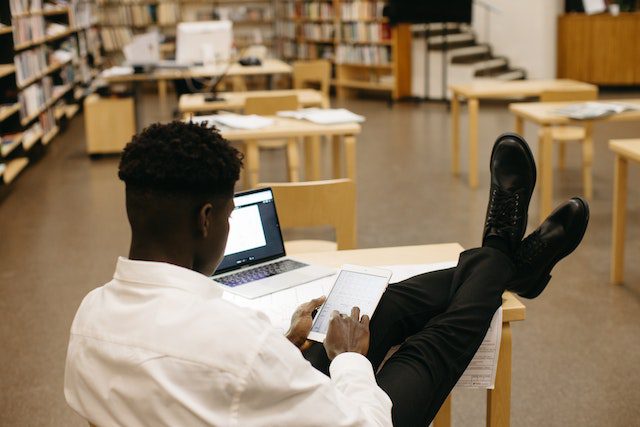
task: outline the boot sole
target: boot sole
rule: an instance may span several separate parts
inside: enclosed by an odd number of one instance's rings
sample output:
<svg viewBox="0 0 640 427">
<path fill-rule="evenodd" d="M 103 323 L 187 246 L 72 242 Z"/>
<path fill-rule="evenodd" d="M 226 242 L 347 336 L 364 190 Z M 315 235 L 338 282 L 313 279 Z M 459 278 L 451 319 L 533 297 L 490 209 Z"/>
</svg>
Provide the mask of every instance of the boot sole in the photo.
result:
<svg viewBox="0 0 640 427">
<path fill-rule="evenodd" d="M 557 263 L 572 253 L 579 245 L 583 239 L 587 229 L 590 217 L 590 211 L 587 203 L 580 197 L 574 197 L 573 199 L 577 200 L 583 207 L 586 213 L 581 229 L 579 232 L 579 238 L 575 239 L 574 243 L 556 256 L 552 260 L 548 269 L 540 275 L 538 279 L 539 285 L 528 292 L 519 294 L 520 296 L 528 299 L 532 299 L 540 295 L 547 285 L 552 277 L 550 273 Z"/>
</svg>

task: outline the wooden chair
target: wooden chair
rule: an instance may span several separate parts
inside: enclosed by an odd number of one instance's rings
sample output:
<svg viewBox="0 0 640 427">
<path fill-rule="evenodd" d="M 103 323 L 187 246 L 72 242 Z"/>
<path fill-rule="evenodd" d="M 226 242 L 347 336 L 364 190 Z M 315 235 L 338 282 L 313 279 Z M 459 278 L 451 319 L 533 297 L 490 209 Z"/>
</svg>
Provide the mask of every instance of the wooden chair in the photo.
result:
<svg viewBox="0 0 640 427">
<path fill-rule="evenodd" d="M 319 88 L 323 95 L 323 108 L 330 108 L 329 98 L 330 96 L 331 72 L 331 63 L 327 60 L 311 60 L 309 61 L 297 61 L 293 63 L 293 87 L 296 89 L 303 89 L 313 85 Z"/>
<path fill-rule="evenodd" d="M 267 116 L 275 115 L 279 111 L 299 109 L 299 101 L 297 95 L 289 95 L 285 96 L 259 97 L 246 97 L 244 110 L 245 114 L 253 114 Z M 293 182 L 299 181 L 300 159 L 298 141 L 294 138 L 286 140 L 275 140 L 259 141 L 257 145 L 256 149 L 271 149 L 286 148 L 287 157 L 288 179 Z M 247 173 L 256 170 L 259 165 L 249 164 L 250 161 L 248 156 L 246 165 Z"/>
<path fill-rule="evenodd" d="M 559 143 L 558 148 L 559 168 L 564 171 L 566 164 L 566 143 L 571 142 L 581 142 L 583 154 L 582 161 L 582 166 L 583 188 L 585 196 L 589 199 L 593 197 L 592 182 L 592 174 L 591 170 L 593 158 L 593 141 L 591 137 L 591 128 L 589 124 L 587 127 L 581 126 L 557 126 L 552 129 L 552 140 Z M 540 102 L 571 102 L 592 101 L 598 99 L 598 93 L 597 89 L 588 90 L 566 91 L 560 90 L 543 92 L 540 97 Z"/>
<path fill-rule="evenodd" d="M 335 229 L 336 242 L 317 240 L 301 240 L 285 242 L 286 252 L 292 254 L 310 252 L 356 249 L 356 185 L 351 179 L 335 179 L 337 180 L 315 181 L 292 183 L 262 183 L 257 186 L 262 188 L 271 186 L 277 206 L 279 221 L 283 229 L 291 228 L 331 226 Z"/>
</svg>

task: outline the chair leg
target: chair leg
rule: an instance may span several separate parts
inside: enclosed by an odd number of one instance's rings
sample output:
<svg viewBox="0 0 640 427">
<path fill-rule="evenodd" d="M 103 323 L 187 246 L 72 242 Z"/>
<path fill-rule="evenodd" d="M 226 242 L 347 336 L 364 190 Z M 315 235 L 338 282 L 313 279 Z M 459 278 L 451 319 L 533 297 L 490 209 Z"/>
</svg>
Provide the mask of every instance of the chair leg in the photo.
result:
<svg viewBox="0 0 640 427">
<path fill-rule="evenodd" d="M 561 142 L 561 143 L 558 144 L 558 164 L 559 170 L 564 171 L 566 167 L 566 144 L 565 144 Z"/>
<path fill-rule="evenodd" d="M 300 174 L 299 173 L 300 169 L 299 148 L 299 144 L 298 139 L 292 138 L 287 141 L 286 151 L 287 150 L 288 177 L 290 182 L 299 182 L 300 178 Z"/>
<path fill-rule="evenodd" d="M 586 197 L 590 202 L 593 198 L 592 165 L 593 161 L 593 142 L 592 131 L 593 125 L 590 124 L 585 125 L 586 137 L 582 144 L 583 152 L 582 166 L 583 184 L 583 190 Z"/>
</svg>

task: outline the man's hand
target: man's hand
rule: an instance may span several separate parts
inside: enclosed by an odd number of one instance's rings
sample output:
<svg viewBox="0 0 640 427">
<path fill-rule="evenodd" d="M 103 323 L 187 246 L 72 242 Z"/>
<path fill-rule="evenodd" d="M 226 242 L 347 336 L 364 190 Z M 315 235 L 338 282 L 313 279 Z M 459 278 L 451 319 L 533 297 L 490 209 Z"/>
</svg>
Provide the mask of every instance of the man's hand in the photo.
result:
<svg viewBox="0 0 640 427">
<path fill-rule="evenodd" d="M 325 301 L 326 297 L 322 296 L 299 306 L 292 316 L 290 328 L 286 335 L 287 339 L 299 348 L 302 349 L 307 341 L 307 338 L 311 330 L 313 320 L 312 313 L 322 305 Z"/>
<path fill-rule="evenodd" d="M 332 360 L 338 355 L 345 352 L 355 352 L 366 356 L 369 348 L 369 341 L 370 337 L 369 330 L 369 318 L 366 314 L 360 318 L 360 309 L 357 307 L 352 307 L 351 316 L 342 315 L 337 311 L 332 312 L 330 321 L 324 344 L 325 349 L 330 360 Z"/>
</svg>

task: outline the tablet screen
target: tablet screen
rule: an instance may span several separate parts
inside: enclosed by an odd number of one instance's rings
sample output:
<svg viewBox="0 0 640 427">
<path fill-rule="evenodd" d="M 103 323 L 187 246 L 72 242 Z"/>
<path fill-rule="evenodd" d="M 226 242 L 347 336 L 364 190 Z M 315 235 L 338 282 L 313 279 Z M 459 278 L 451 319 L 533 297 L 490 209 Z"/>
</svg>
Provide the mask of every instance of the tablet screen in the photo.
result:
<svg viewBox="0 0 640 427">
<path fill-rule="evenodd" d="M 329 324 L 331 314 L 335 309 L 342 314 L 351 315 L 351 309 L 355 306 L 359 307 L 361 312 L 361 316 L 366 314 L 371 317 L 387 285 L 389 278 L 372 274 L 368 274 L 346 270 L 341 270 L 337 279 L 326 301 L 317 315 L 312 328 L 312 332 L 326 334 Z"/>
</svg>

